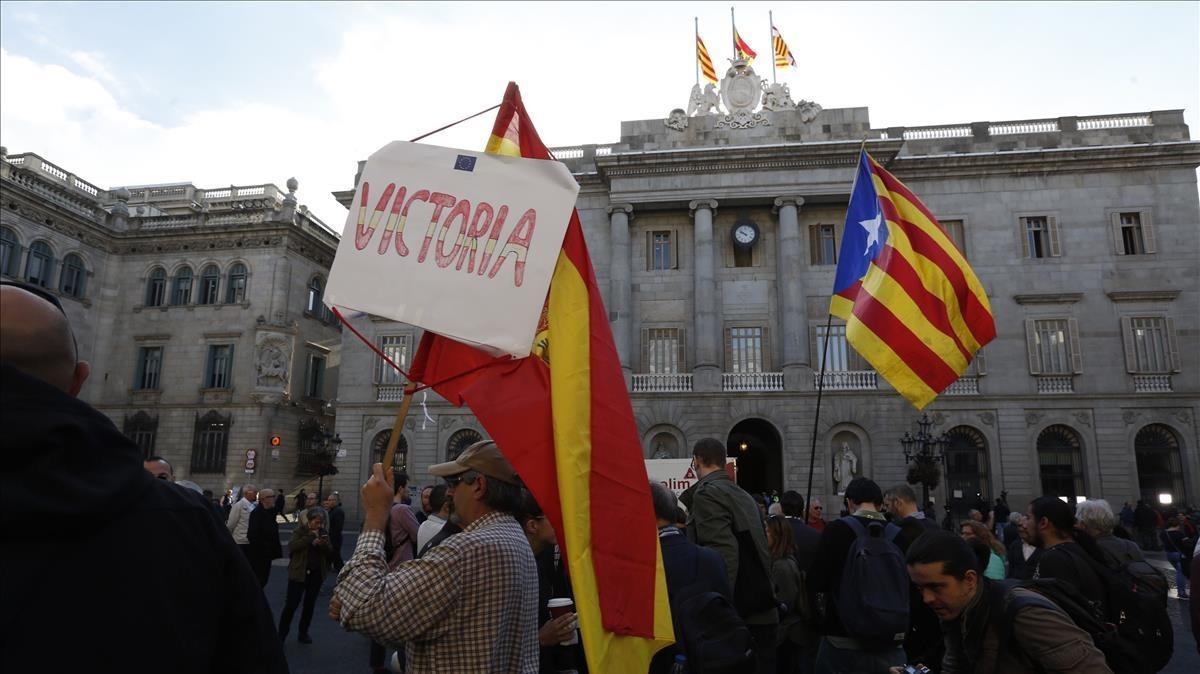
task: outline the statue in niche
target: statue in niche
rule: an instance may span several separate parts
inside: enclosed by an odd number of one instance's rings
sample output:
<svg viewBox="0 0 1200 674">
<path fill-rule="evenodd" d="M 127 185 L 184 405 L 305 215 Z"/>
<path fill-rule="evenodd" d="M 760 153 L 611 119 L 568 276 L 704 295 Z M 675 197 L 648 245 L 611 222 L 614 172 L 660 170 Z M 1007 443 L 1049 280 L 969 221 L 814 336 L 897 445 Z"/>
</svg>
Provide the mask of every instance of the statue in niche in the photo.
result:
<svg viewBox="0 0 1200 674">
<path fill-rule="evenodd" d="M 658 442 L 654 447 L 654 449 L 651 459 L 666 459 L 673 458 L 672 452 L 669 451 L 662 442 Z"/>
<path fill-rule="evenodd" d="M 283 344 L 272 339 L 261 344 L 256 364 L 257 382 L 258 387 L 273 387 L 286 388 L 288 383 L 288 355 Z"/>
<path fill-rule="evenodd" d="M 836 492 L 840 494 L 844 494 L 848 486 L 853 479 L 857 470 L 858 456 L 852 451 L 848 442 L 842 442 L 833 459 L 833 476 L 837 485 Z"/>
</svg>

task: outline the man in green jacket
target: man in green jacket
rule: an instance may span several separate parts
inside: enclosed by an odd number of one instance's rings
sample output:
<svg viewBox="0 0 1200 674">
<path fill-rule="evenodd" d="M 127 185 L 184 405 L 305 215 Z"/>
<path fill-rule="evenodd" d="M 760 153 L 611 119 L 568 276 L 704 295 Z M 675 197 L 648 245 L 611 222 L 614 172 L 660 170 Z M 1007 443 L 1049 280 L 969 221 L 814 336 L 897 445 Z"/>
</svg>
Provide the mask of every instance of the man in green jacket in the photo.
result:
<svg viewBox="0 0 1200 674">
<path fill-rule="evenodd" d="M 733 593 L 734 606 L 747 624 L 754 642 L 756 670 L 759 674 L 775 673 L 775 645 L 779 614 L 769 571 L 771 565 L 763 522 L 753 497 L 735 484 L 725 469 L 727 452 L 724 444 L 714 438 L 705 438 L 696 443 L 693 450 L 693 468 L 699 480 L 681 495 L 681 500 L 688 509 L 687 535 L 694 543 L 715 550 L 723 558 Z"/>
</svg>

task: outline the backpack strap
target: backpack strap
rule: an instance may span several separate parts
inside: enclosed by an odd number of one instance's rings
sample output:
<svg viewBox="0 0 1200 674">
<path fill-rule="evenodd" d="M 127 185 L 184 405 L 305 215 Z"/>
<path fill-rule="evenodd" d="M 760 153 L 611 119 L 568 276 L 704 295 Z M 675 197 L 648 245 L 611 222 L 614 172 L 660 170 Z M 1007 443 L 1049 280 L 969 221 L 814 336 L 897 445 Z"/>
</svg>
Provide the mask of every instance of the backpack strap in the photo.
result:
<svg viewBox="0 0 1200 674">
<path fill-rule="evenodd" d="M 1058 608 L 1050 600 L 1035 592 L 1031 595 L 1014 595 L 1011 590 L 1020 586 L 1019 581 L 1011 578 L 1001 581 L 991 581 L 988 585 L 992 602 L 989 620 L 997 621 L 999 636 L 997 653 L 1007 653 L 1015 631 L 1015 621 L 1018 613 L 1027 607 Z M 1032 662 L 1036 672 L 1043 672 L 1040 663 Z M 1020 650 L 1019 642 L 1016 649 Z"/>
<path fill-rule="evenodd" d="M 866 527 L 854 516 L 841 517 L 839 520 L 848 525 L 851 530 L 855 533 L 856 537 L 861 538 L 866 537 L 868 534 Z"/>
</svg>

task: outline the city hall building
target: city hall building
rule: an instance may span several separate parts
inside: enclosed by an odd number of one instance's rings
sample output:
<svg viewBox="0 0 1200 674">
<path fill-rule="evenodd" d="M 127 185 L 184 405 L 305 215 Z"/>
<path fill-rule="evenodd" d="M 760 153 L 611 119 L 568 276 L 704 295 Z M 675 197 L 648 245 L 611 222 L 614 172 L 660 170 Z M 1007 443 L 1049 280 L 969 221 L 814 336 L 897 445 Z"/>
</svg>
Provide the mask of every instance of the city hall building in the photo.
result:
<svg viewBox="0 0 1200 674">
<path fill-rule="evenodd" d="M 201 188 L 185 183 L 103 189 L 34 153 L 10 155 L 0 147 L 0 276 L 40 286 L 58 296 L 73 326 L 82 359 L 90 361 L 93 371 L 79 396 L 107 414 L 148 455 L 160 455 L 172 462 L 176 479 L 189 479 L 216 492 L 248 482 L 289 490 L 312 475 L 314 454 L 333 438 L 332 398 L 337 386 L 336 352 L 341 332 L 320 302 L 338 236 L 296 200 L 297 182 L 289 179 L 286 192 L 271 184 Z M 21 317 L 3 315 L 4 323 Z"/>
<path fill-rule="evenodd" d="M 962 507 L 1006 493 L 1016 508 L 1039 495 L 1177 504 L 1200 501 L 1200 339 L 1200 207 L 1196 174 L 1200 152 L 1178 110 L 899 128 L 873 125 L 866 108 L 824 109 L 810 101 L 795 103 L 784 85 L 768 85 L 743 64 L 732 67 L 717 90 L 694 89 L 690 106 L 658 119 L 621 122 L 619 142 L 553 149 L 582 185 L 577 206 L 626 377 L 645 457 L 687 457 L 699 438 L 718 437 L 738 460 L 739 482 L 752 493 L 806 488 L 814 424 L 817 445 L 812 493 L 838 508 L 837 481 L 864 474 L 886 487 L 906 480 L 906 462 L 901 440 L 921 416 L 846 344 L 844 324 L 826 324 L 846 208 L 861 144 L 925 202 L 974 268 L 988 294 L 998 332 L 963 376 L 927 408 L 932 436 L 945 436 L 943 478 L 931 497 Z M 342 493 L 354 493 L 387 442 L 405 381 L 348 332 L 343 335 L 336 424 L 346 450 L 337 480 Z M 454 408 L 431 393 L 418 395 L 402 431 L 397 459 L 421 483 L 433 482 L 426 469 L 488 434 L 465 408 Z M 364 316 L 352 322 L 377 348 L 407 367 L 420 334 L 414 327 Z M 828 348 L 820 421 L 815 421 L 820 354 Z M 350 188 L 336 195 L 348 208 L 354 192 Z"/>
</svg>

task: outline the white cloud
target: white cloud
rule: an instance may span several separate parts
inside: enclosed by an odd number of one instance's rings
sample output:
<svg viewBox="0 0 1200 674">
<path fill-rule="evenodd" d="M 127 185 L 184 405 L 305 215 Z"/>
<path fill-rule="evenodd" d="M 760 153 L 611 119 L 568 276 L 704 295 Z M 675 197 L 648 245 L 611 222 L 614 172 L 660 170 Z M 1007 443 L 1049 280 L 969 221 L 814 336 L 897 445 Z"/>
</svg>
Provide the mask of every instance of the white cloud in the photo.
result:
<svg viewBox="0 0 1200 674">
<path fill-rule="evenodd" d="M 101 52 L 90 52 L 79 50 L 74 50 L 67 53 L 69 59 L 89 74 L 106 83 L 120 89 L 120 82 L 111 71 L 106 62 L 106 57 Z"/>
</svg>

